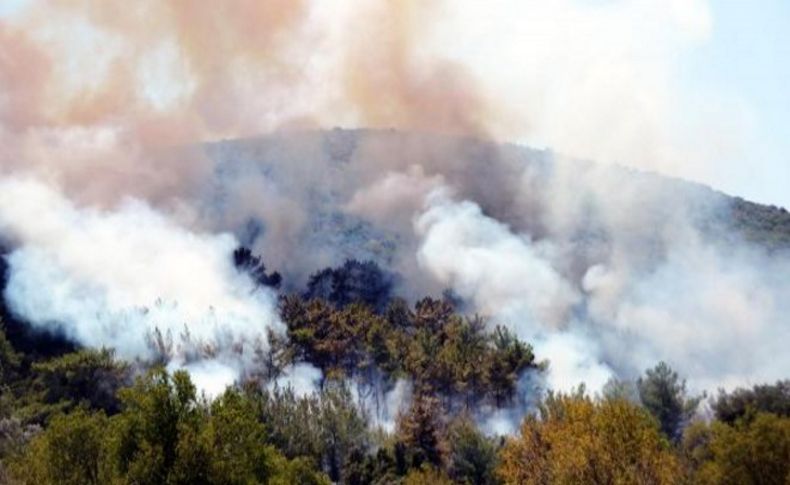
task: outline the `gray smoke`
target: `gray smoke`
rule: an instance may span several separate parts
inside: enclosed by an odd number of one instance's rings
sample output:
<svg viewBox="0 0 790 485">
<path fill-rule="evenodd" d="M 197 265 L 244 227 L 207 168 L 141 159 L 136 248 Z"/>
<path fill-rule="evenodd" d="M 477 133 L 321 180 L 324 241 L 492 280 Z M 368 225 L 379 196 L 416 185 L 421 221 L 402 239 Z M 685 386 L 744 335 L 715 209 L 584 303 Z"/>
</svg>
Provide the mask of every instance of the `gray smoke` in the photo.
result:
<svg viewBox="0 0 790 485">
<path fill-rule="evenodd" d="M 276 312 L 275 295 L 265 288 L 257 288 L 249 278 L 234 269 L 231 254 L 238 244 L 232 235 L 193 232 L 178 225 L 142 201 L 128 199 L 112 210 L 76 206 L 52 188 L 36 180 L 7 178 L 0 181 L 0 190 L 10 202 L 0 206 L 0 233 L 11 239 L 15 249 L 7 256 L 9 276 L 4 295 L 12 312 L 35 326 L 58 332 L 83 345 L 115 348 L 120 358 L 148 361 L 165 358 L 171 368 L 189 368 L 198 385 L 209 393 L 216 393 L 235 381 L 244 369 L 250 367 L 257 353 L 267 351 L 266 331 L 281 332 L 283 327 Z"/>
<path fill-rule="evenodd" d="M 744 241 L 725 225 L 728 199 L 703 187 L 614 167 L 564 159 L 549 153 L 461 138 L 391 132 L 337 131 L 284 134 L 205 147 L 213 168 L 178 204 L 154 205 L 134 199 L 105 209 L 75 206 L 49 185 L 17 179 L 5 179 L 2 191 L 21 203 L 1 209 L 2 233 L 13 238 L 17 249 L 9 256 L 12 272 L 6 296 L 15 312 L 36 325 L 60 329 L 83 344 L 117 346 L 122 356 L 143 359 L 151 357 L 146 338 L 156 327 L 173 337 L 172 361 L 227 381 L 246 372 L 257 351 L 265 352 L 265 331 L 281 329 L 271 292 L 258 289 L 231 268 L 230 253 L 238 243 L 251 244 L 270 267 L 285 274 L 286 288 L 299 289 L 309 275 L 324 267 L 341 264 L 346 258 L 371 259 L 401 274 L 399 293 L 411 299 L 452 288 L 465 302 L 467 311 L 478 312 L 507 327 L 535 346 L 537 356 L 550 362 L 546 386 L 564 390 L 583 382 L 594 392 L 610 377 L 631 378 L 663 358 L 689 376 L 694 390 L 781 378 L 790 366 L 779 346 L 786 339 L 790 265 L 783 253 L 771 253 Z M 211 361 L 225 368 L 193 364 L 204 359 L 208 347 Z"/>
</svg>

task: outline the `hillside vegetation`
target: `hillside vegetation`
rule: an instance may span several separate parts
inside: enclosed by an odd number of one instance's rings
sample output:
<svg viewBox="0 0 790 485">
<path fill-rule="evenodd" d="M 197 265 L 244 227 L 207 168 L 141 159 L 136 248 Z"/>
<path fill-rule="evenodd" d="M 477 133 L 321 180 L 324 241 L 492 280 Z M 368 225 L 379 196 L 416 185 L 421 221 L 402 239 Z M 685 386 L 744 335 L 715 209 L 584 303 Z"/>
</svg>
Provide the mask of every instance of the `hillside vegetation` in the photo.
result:
<svg viewBox="0 0 790 485">
<path fill-rule="evenodd" d="M 232 231 L 242 245 L 233 252 L 228 271 L 250 283 L 253 293 L 271 297 L 282 332 L 259 323 L 264 342 L 191 341 L 187 325 L 181 336 L 153 327 L 146 336 L 151 358 L 120 359 L 114 348 L 88 348 L 55 331 L 57 322 L 27 322 L 0 300 L 0 484 L 440 484 L 790 484 L 790 379 L 697 395 L 687 389 L 685 370 L 657 361 L 632 379 L 613 379 L 592 393 L 583 384 L 561 393 L 546 384 L 557 353 L 539 354 L 537 343 L 520 337 L 519 328 L 477 312 L 451 289 L 425 295 L 419 281 L 404 282 L 389 263 L 415 243 L 394 232 L 397 221 L 383 228 L 345 211 L 352 197 L 337 197 L 352 170 L 345 171 L 363 139 L 376 145 L 375 155 L 397 145 L 406 159 L 413 149 L 429 164 L 441 165 L 449 150 L 463 161 L 440 172 L 480 205 L 479 217 L 499 218 L 483 227 L 495 230 L 515 221 L 509 244 L 555 237 L 544 217 L 550 188 L 542 187 L 546 200 L 521 200 L 520 185 L 508 183 L 512 166 L 539 186 L 555 168 L 550 154 L 516 146 L 400 133 L 334 130 L 215 143 L 205 149 L 216 161 L 216 186 L 200 187 L 217 228 Z M 588 276 L 601 254 L 610 255 L 607 238 L 620 237 L 634 253 L 634 266 L 652 277 L 671 247 L 657 229 L 686 219 L 715 247 L 732 247 L 782 260 L 790 249 L 790 215 L 786 210 L 732 198 L 699 185 L 610 166 L 605 175 L 622 187 L 634 183 L 636 195 L 622 210 L 625 228 L 605 225 L 606 219 L 594 201 L 575 214 L 562 248 L 579 249 L 578 262 Z M 306 221 L 279 265 L 271 265 L 252 249 L 268 229 L 259 219 L 236 220 L 224 211 L 238 181 L 259 173 L 285 195 L 283 207 L 304 209 Z M 245 363 L 234 384 L 207 394 L 183 367 L 208 365 L 225 351 Z M 328 158 L 325 184 L 304 186 L 287 172 L 304 155 Z M 568 263 L 569 280 L 584 288 L 588 279 Z M 6 288 L 10 270 L 5 257 L 0 257 L 0 288 Z M 638 204 L 644 188 L 656 189 L 645 206 Z M 515 200 L 534 218 L 510 212 Z M 615 334 L 618 347 L 628 347 L 626 331 Z M 492 194 L 490 176 L 505 191 Z M 364 164 L 357 165 L 353 176 L 365 178 Z M 487 170 L 492 157 L 499 160 L 496 172 Z M 674 305 L 675 292 L 660 304 Z M 580 317 L 590 306 L 575 305 Z M 487 281 L 506 288 L 513 282 Z M 591 348 L 604 340 L 584 341 Z"/>
<path fill-rule="evenodd" d="M 551 362 L 536 362 L 529 343 L 520 341 L 502 327 L 488 333 L 479 317 L 457 313 L 451 300 L 423 298 L 412 307 L 391 294 L 387 274 L 372 263 L 351 262 L 315 274 L 304 291 L 281 297 L 280 313 L 288 328 L 286 339 L 271 337 L 271 356 L 258 366 L 259 372 L 211 399 L 198 393 L 186 372 L 153 367 L 141 372 L 136 364 L 116 359 L 112 351 L 50 346 L 51 340 L 37 341 L 29 335 L 0 333 L 0 455 L 4 482 L 39 484 L 172 483 L 349 483 L 464 483 L 468 484 L 581 483 L 783 483 L 790 478 L 790 381 L 719 393 L 710 403 L 714 413 L 712 422 L 695 417 L 703 396 L 688 396 L 683 379 L 663 362 L 634 382 L 611 381 L 601 395 L 591 395 L 582 388 L 567 394 L 550 392 L 532 403 L 520 402 L 521 375 L 539 376 Z M 383 426 L 369 400 L 360 400 L 360 395 L 381 395 L 401 380 L 412 382 L 410 401 L 394 413 L 394 428 Z M 291 365 L 308 362 L 324 372 L 317 389 L 304 395 L 272 383 Z M 519 429 L 511 436 L 492 435 L 484 424 L 487 414 L 515 408 L 521 410 Z M 262 283 L 276 283 L 249 254 L 236 252 L 240 270 L 256 272 Z"/>
</svg>

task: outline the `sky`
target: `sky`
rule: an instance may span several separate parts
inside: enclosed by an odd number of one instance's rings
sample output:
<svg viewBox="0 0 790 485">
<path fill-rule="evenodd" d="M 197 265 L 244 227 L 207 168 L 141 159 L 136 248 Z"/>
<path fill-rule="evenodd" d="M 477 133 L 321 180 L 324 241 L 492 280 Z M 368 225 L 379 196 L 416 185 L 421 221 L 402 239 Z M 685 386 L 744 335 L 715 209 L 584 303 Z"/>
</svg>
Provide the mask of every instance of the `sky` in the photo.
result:
<svg viewBox="0 0 790 485">
<path fill-rule="evenodd" d="M 533 130 L 526 132 L 521 141 L 577 157 L 622 164 L 701 182 L 725 192 L 760 202 L 790 207 L 790 82 L 790 2 L 779 0 L 663 0 L 659 1 L 575 0 L 498 0 L 494 10 L 475 0 L 460 0 L 461 8 L 447 14 L 459 23 L 449 28 L 443 41 L 458 58 L 473 66 L 479 77 L 493 80 L 494 92 L 504 92 L 518 111 L 530 113 Z"/>
<path fill-rule="evenodd" d="M 626 165 L 701 182 L 730 194 L 761 202 L 790 207 L 790 82 L 790 2 L 780 0 L 550 0 L 461 0 L 439 2 L 441 10 L 427 27 L 423 48 L 428 55 L 454 60 L 468 69 L 486 92 L 513 114 L 515 128 L 499 138 L 547 148 L 568 156 Z M 12 19 L 34 0 L 0 0 L 0 18 Z M 337 0 L 326 10 L 330 24 L 343 9 L 353 12 L 356 4 L 351 0 Z M 324 124 L 354 125 L 353 118 L 322 117 Z"/>
<path fill-rule="evenodd" d="M 683 61 L 681 79 L 688 89 L 698 91 L 710 90 L 740 99 L 753 124 L 752 138 L 746 154 L 741 159 L 729 160 L 717 185 L 728 191 L 754 200 L 790 207 L 790 88 L 790 28 L 790 2 L 779 0 L 763 0 L 756 2 L 732 0 L 720 0 L 713 3 L 714 26 L 712 39 L 690 53 Z"/>
</svg>

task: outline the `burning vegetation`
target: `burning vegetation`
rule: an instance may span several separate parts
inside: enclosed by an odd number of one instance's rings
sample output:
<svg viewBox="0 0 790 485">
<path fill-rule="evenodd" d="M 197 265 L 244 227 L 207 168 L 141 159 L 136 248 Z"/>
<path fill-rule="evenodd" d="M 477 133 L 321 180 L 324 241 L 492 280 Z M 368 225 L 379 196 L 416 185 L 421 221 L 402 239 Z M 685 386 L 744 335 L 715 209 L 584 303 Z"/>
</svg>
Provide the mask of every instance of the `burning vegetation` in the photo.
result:
<svg viewBox="0 0 790 485">
<path fill-rule="evenodd" d="M 541 109 L 514 112 L 509 99 L 457 59 L 430 48 L 447 1 L 312 2 L 288 0 L 164 1 L 37 0 L 0 22 L 0 482 L 40 484 L 313 483 L 319 484 L 784 483 L 790 478 L 790 324 L 790 215 L 784 210 L 729 197 L 706 187 L 651 173 L 498 142 L 536 132 L 558 141 L 556 126 L 576 126 L 577 112 L 547 120 Z M 611 120 L 619 98 L 593 119 L 594 133 L 572 133 L 595 154 L 638 155 L 640 168 L 663 170 L 668 158 L 686 159 L 653 118 Z"/>
</svg>

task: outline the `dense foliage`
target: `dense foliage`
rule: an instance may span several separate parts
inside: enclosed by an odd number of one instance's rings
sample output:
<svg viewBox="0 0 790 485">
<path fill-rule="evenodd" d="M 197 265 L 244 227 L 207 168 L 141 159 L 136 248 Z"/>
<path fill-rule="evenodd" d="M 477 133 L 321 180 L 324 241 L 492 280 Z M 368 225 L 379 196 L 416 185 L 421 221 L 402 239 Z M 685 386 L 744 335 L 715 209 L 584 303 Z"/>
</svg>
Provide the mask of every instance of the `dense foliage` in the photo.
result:
<svg viewBox="0 0 790 485">
<path fill-rule="evenodd" d="M 110 349 L 78 349 L 68 346 L 42 351 L 52 340 L 37 341 L 25 332 L 0 333 L 0 483 L 29 484 L 329 484 L 422 484 L 637 483 L 780 484 L 790 481 L 790 384 L 786 381 L 720 393 L 709 402 L 714 415 L 706 420 L 697 410 L 703 397 L 689 396 L 681 376 L 663 361 L 634 381 L 611 381 L 600 396 L 591 396 L 582 388 L 571 394 L 530 395 L 537 408 L 525 406 L 521 379 L 527 374 L 539 381 L 546 364 L 536 362 L 531 347 L 502 327 L 491 327 L 479 316 L 461 314 L 452 299 L 424 298 L 411 305 L 393 295 L 393 279 L 372 263 L 353 262 L 315 274 L 305 292 L 281 296 L 279 312 L 288 329 L 285 335 L 271 335 L 270 355 L 261 370 L 212 399 L 200 394 L 185 371 L 169 372 L 155 364 L 121 362 Z M 304 394 L 276 384 L 276 378 L 298 363 L 309 363 L 321 370 L 324 379 L 314 391 Z M 376 409 L 362 401 L 390 392 L 399 381 L 410 385 L 391 428 L 381 426 Z M 277 284 L 260 260 L 247 251 L 237 251 L 234 263 L 263 286 Z M 496 410 L 506 411 L 521 423 L 513 436 L 497 436 L 483 423 Z"/>
<path fill-rule="evenodd" d="M 772 250 L 788 250 L 790 246 L 790 213 L 784 208 L 773 206 L 767 206 L 747 201 L 740 198 L 734 198 L 729 201 L 729 212 L 725 215 L 730 226 L 736 229 L 739 234 L 748 241 L 756 243 Z"/>
</svg>

